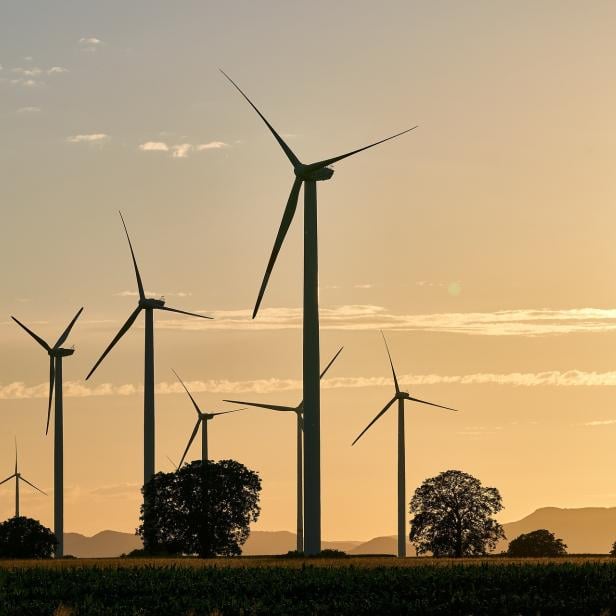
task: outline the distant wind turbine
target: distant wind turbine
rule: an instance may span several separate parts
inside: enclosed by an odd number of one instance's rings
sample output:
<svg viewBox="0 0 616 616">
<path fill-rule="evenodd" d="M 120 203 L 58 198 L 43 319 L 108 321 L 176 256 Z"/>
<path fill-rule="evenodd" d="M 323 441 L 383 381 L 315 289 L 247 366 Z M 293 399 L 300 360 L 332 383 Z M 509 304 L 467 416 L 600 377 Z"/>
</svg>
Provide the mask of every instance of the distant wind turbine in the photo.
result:
<svg viewBox="0 0 616 616">
<path fill-rule="evenodd" d="M 153 316 L 154 310 L 159 310 L 183 314 L 200 318 L 210 319 L 210 317 L 165 306 L 164 298 L 146 298 L 144 288 L 130 238 L 121 212 L 120 214 L 128 242 L 135 272 L 139 295 L 138 305 L 116 335 L 88 374 L 86 380 L 90 378 L 99 365 L 111 350 L 130 328 L 142 310 L 145 311 L 145 360 L 144 383 L 144 486 L 155 473 L 155 404 L 154 381 L 154 325 Z"/>
<path fill-rule="evenodd" d="M 174 369 L 173 372 L 187 393 L 198 415 L 196 423 L 185 450 L 177 468 L 181 467 L 200 427 L 201 427 L 202 445 L 202 451 L 201 458 L 203 462 L 208 461 L 208 422 L 217 416 L 240 411 L 246 408 L 241 408 L 227 411 L 213 412 L 203 412 L 200 408 L 184 383 Z"/>
<path fill-rule="evenodd" d="M 22 481 L 29 485 L 43 494 L 46 495 L 46 493 L 23 477 L 18 470 L 18 462 L 17 443 L 15 440 L 15 468 L 14 473 L 7 478 L 0 482 L 0 486 L 5 483 L 14 478 L 15 478 L 15 517 L 20 517 L 20 504 L 19 481 Z"/>
<path fill-rule="evenodd" d="M 304 405 L 302 400 L 296 407 L 231 400 L 224 401 L 236 404 L 243 404 L 254 407 L 277 411 L 288 412 L 293 412 L 296 414 L 297 426 L 296 434 L 297 446 L 297 524 L 296 530 L 297 552 L 304 552 L 303 504 L 303 482 L 302 478 L 303 470 L 303 423 Z M 320 379 L 324 377 L 327 372 L 344 348 L 341 347 L 327 365 L 320 375 Z"/>
<path fill-rule="evenodd" d="M 58 544 L 55 553 L 57 557 L 63 556 L 64 541 L 63 524 L 63 388 L 62 365 L 63 358 L 74 354 L 74 348 L 62 348 L 62 344 L 67 340 L 73 326 L 83 310 L 82 306 L 58 339 L 53 347 L 14 317 L 10 317 L 41 345 L 47 352 L 50 358 L 50 376 L 46 435 L 48 432 L 50 420 L 52 399 L 55 393 L 54 450 L 54 531 Z"/>
<path fill-rule="evenodd" d="M 321 526 L 320 429 L 319 350 L 317 200 L 316 182 L 330 180 L 334 172 L 330 165 L 346 158 L 409 132 L 413 127 L 389 137 L 347 153 L 309 164 L 303 164 L 263 115 L 233 80 L 221 70 L 223 74 L 241 94 L 265 123 L 292 165 L 295 177 L 273 248 L 259 292 L 252 317 L 256 316 L 277 257 L 296 211 L 301 186 L 304 184 L 304 269 L 303 296 L 303 377 L 305 465 L 304 470 L 305 498 L 304 508 L 305 530 L 305 550 L 308 555 L 318 554 L 321 549 Z"/>
<path fill-rule="evenodd" d="M 398 405 L 398 493 L 397 514 L 398 536 L 398 557 L 406 557 L 406 504 L 405 485 L 406 481 L 405 476 L 405 441 L 404 408 L 405 401 L 412 401 L 452 411 L 458 411 L 456 409 L 436 404 L 412 397 L 406 392 L 400 390 L 395 370 L 384 334 L 381 332 L 385 344 L 391 367 L 395 389 L 395 395 L 359 435 L 352 443 L 353 446 L 363 435 L 397 400 Z"/>
</svg>

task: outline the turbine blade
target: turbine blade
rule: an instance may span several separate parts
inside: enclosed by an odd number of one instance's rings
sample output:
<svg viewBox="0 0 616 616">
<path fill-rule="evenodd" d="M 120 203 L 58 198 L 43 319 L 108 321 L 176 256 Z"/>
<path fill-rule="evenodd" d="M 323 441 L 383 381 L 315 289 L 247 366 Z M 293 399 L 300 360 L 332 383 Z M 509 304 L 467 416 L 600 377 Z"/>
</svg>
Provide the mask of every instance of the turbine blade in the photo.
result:
<svg viewBox="0 0 616 616">
<path fill-rule="evenodd" d="M 281 248 L 295 213 L 297 206 L 300 188 L 302 183 L 302 179 L 296 178 L 292 186 L 291 190 L 278 232 L 260 289 L 252 317 L 254 319 L 257 314 L 278 254 Z"/>
<path fill-rule="evenodd" d="M 164 306 L 160 306 L 162 307 L 156 308 L 158 309 L 171 312 L 178 313 L 190 316 L 207 319 L 213 319 L 213 317 L 211 317 L 204 315 L 189 312 L 177 309 Z"/>
<path fill-rule="evenodd" d="M 18 458 L 17 441 L 15 436 L 15 474 L 17 474 L 18 470 Z"/>
<path fill-rule="evenodd" d="M 177 464 L 168 456 L 166 456 L 167 460 L 170 462 L 172 466 L 176 468 L 176 471 L 179 468 Z"/>
<path fill-rule="evenodd" d="M 195 409 L 199 417 L 201 416 L 201 410 L 186 386 L 182 380 L 176 372 L 172 368 L 172 371 L 182 385 L 189 397 L 192 402 Z"/>
<path fill-rule="evenodd" d="M 407 400 L 413 401 L 424 404 L 452 411 L 457 412 L 460 410 L 440 405 L 419 399 L 409 396 L 408 396 Z"/>
<path fill-rule="evenodd" d="M 209 413 L 209 415 L 213 417 L 214 416 L 222 415 L 230 413 L 234 413 L 242 410 L 246 410 L 247 407 L 244 407 L 236 409 L 227 411 L 223 411 L 219 412 Z"/>
<path fill-rule="evenodd" d="M 128 242 L 135 271 L 140 299 L 145 299 L 145 295 L 141 277 L 137 264 L 134 252 L 132 245 L 121 211 L 119 213 L 123 224 Z"/>
<path fill-rule="evenodd" d="M 58 339 L 53 348 L 54 349 L 58 349 L 65 342 L 68 337 L 73 326 L 83 310 L 83 307 L 79 309 L 79 310 L 75 316 L 71 321 L 65 330 L 62 334 Z"/>
<path fill-rule="evenodd" d="M 267 126 L 283 150 L 289 160 L 294 167 L 296 167 L 301 164 L 297 157 L 259 110 L 233 80 L 221 69 L 218 70 L 231 82 L 231 84 L 235 87 L 261 118 Z"/>
<path fill-rule="evenodd" d="M 344 347 L 341 347 L 338 351 L 333 357 L 327 365 L 320 375 L 320 379 L 322 379 L 342 351 Z"/>
<path fill-rule="evenodd" d="M 52 401 L 55 383 L 55 358 L 52 356 L 50 356 L 50 377 L 49 391 L 48 410 L 45 435 L 49 434 L 48 433 L 50 421 Z"/>
<path fill-rule="evenodd" d="M 240 404 L 252 407 L 262 408 L 270 410 L 287 412 L 288 411 L 296 411 L 295 407 L 276 405 L 260 403 L 247 402 L 243 401 L 231 400 L 225 400 L 223 401 L 236 404 Z"/>
<path fill-rule="evenodd" d="M 395 386 L 396 393 L 400 392 L 399 386 L 393 363 L 386 339 L 381 329 L 381 332 L 386 348 L 390 363 L 393 377 Z"/>
<path fill-rule="evenodd" d="M 363 435 L 385 412 L 390 408 L 397 398 L 395 396 L 376 416 L 368 425 L 359 435 L 353 442 L 352 447 Z"/>
<path fill-rule="evenodd" d="M 182 465 L 190 447 L 192 444 L 195 438 L 199 428 L 201 421 L 200 417 L 196 423 L 192 433 L 185 450 L 179 464 L 178 468 L 180 468 Z"/>
<path fill-rule="evenodd" d="M 12 319 L 28 333 L 47 351 L 51 351 L 51 347 L 40 337 L 31 330 L 17 319 L 15 317 L 11 316 Z"/>
<path fill-rule="evenodd" d="M 44 491 L 39 488 L 27 480 L 22 476 L 21 475 L 19 479 L 20 479 L 32 487 L 40 492 L 45 495 L 47 495 Z"/>
<path fill-rule="evenodd" d="M 12 475 L 8 477 L 2 481 L 0 481 L 0 485 L 1 485 L 7 482 L 13 478 L 16 477 L 16 474 L 12 474 Z"/>
<path fill-rule="evenodd" d="M 371 144 L 344 154 L 331 158 L 307 165 L 306 166 L 306 171 L 314 171 L 328 166 L 353 155 L 376 146 L 392 139 L 396 138 L 417 128 L 417 125 L 401 132 L 376 142 Z"/>
<path fill-rule="evenodd" d="M 103 360 L 115 345 L 130 328 L 137 317 L 141 311 L 141 307 L 137 307 L 129 317 L 126 322 L 122 327 L 108 346 L 103 353 L 94 366 L 88 374 L 86 379 L 87 381 Z"/>
</svg>

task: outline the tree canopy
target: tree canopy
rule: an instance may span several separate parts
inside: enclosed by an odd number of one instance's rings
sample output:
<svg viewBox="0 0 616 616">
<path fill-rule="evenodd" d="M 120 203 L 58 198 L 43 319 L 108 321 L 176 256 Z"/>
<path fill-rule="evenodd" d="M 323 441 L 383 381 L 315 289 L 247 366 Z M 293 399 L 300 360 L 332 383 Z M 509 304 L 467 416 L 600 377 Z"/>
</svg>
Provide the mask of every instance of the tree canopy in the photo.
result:
<svg viewBox="0 0 616 616">
<path fill-rule="evenodd" d="M 418 555 L 430 552 L 437 557 L 447 556 L 454 557 L 481 555 L 494 548 L 498 540 L 505 537 L 502 527 L 492 516 L 502 509 L 501 496 L 496 488 L 483 486 L 479 480 L 468 474 L 457 470 L 448 470 L 432 478 L 427 478 L 415 492 L 410 502 L 411 522 L 410 540 L 414 545 Z"/>
<path fill-rule="evenodd" d="M 145 553 L 195 554 L 201 557 L 211 557 L 219 555 L 231 556 L 241 554 L 241 547 L 249 537 L 249 524 L 257 520 L 260 514 L 259 497 L 261 482 L 259 475 L 235 460 L 222 460 L 217 462 L 209 461 L 204 463 L 197 461 L 187 464 L 173 473 L 158 473 L 143 487 L 144 503 L 141 508 L 141 524 L 136 532 L 143 538 Z"/>
<path fill-rule="evenodd" d="M 22 516 L 8 519 L 0 524 L 0 558 L 49 558 L 54 554 L 58 541 L 52 531 L 42 525 L 36 520 Z"/>
<path fill-rule="evenodd" d="M 546 529 L 540 529 L 527 533 L 521 534 L 510 542 L 507 553 L 510 557 L 540 557 L 561 556 L 566 554 L 566 546 L 562 540 Z"/>
</svg>

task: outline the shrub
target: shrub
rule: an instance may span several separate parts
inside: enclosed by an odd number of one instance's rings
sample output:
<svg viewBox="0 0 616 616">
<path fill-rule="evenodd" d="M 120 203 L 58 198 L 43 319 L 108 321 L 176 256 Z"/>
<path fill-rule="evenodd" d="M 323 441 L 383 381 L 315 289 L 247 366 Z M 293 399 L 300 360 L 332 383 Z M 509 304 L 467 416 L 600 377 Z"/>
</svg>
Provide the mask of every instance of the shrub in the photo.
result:
<svg viewBox="0 0 616 616">
<path fill-rule="evenodd" d="M 57 539 L 51 531 L 36 520 L 27 517 L 21 516 L 12 518 L 0 524 L 0 557 L 7 558 L 49 558 L 54 554 L 57 544 Z"/>
<path fill-rule="evenodd" d="M 507 553 L 508 556 L 519 557 L 550 557 L 566 555 L 566 549 L 567 547 L 561 539 L 555 537 L 555 535 L 546 529 L 539 529 L 519 536 L 511 541 Z"/>
</svg>

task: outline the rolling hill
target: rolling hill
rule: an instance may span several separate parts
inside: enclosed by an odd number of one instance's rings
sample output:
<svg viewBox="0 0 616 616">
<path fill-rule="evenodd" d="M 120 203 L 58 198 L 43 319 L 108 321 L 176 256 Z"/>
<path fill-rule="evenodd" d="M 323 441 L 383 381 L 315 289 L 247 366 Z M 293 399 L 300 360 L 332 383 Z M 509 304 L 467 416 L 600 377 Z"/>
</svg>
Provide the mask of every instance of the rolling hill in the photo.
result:
<svg viewBox="0 0 616 616">
<path fill-rule="evenodd" d="M 553 507 L 540 508 L 521 520 L 503 525 L 507 539 L 497 544 L 496 553 L 507 549 L 508 541 L 516 537 L 520 534 L 543 528 L 548 529 L 567 544 L 569 553 L 608 553 L 616 539 L 616 507 L 608 508 L 589 508 L 565 509 Z M 133 534 L 107 530 L 90 537 L 75 533 L 66 533 L 65 538 L 65 553 L 79 557 L 114 557 L 141 547 L 141 540 Z M 295 549 L 295 533 L 284 531 L 253 531 L 243 549 L 243 555 L 255 555 L 282 554 Z M 357 541 L 323 541 L 323 548 L 343 550 L 351 554 L 396 554 L 396 536 L 380 536 L 365 542 Z M 407 555 L 415 555 L 414 549 L 407 543 Z"/>
</svg>

